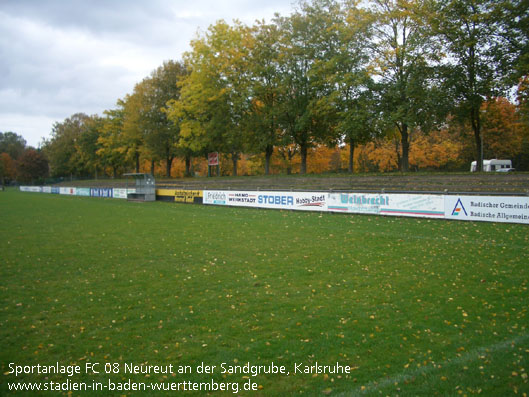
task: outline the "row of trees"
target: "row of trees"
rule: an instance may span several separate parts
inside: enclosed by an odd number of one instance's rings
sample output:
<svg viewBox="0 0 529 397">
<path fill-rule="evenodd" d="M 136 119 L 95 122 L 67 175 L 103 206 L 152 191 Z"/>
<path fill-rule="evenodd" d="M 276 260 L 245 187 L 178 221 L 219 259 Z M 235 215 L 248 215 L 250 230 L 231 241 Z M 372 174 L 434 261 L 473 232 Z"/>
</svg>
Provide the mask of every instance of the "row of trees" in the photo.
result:
<svg viewBox="0 0 529 397">
<path fill-rule="evenodd" d="M 269 23 L 258 21 L 253 26 L 219 21 L 191 42 L 191 51 L 185 54 L 183 61 L 168 61 L 137 85 L 132 93 L 117 101 L 117 106 L 100 116 L 77 114 L 54 126 L 50 140 L 43 143 L 55 175 L 96 175 L 110 168 L 115 175 L 132 166 L 138 171 L 147 159 L 153 172 L 157 163 L 164 162 L 166 175 L 170 176 L 174 158 L 184 159 L 186 175 L 191 173 L 192 159 L 214 151 L 231 160 L 232 172 L 236 176 L 242 155 L 262 156 L 264 173 L 270 173 L 274 155 L 289 163 L 299 155 L 299 173 L 306 173 L 308 155 L 320 146 L 348 148 L 348 171 L 354 171 L 355 150 L 371 148 L 375 151 L 386 145 L 393 145 L 396 158 L 394 166 L 403 171 L 410 170 L 410 143 L 431 141 L 427 136 L 449 132 L 461 149 L 469 148 L 465 132 L 471 131 L 474 159 L 481 159 L 485 147 L 492 156 L 505 152 L 501 145 L 514 146 L 511 156 L 519 154 L 521 145 L 528 145 L 527 117 L 529 61 L 528 32 L 528 3 L 521 0 L 345 0 L 315 0 L 303 3 L 288 17 L 278 15 Z M 502 119 L 496 135 L 484 136 L 484 129 L 491 132 L 491 115 L 502 95 L 512 97 L 512 87 L 517 87 L 517 105 L 503 104 L 515 110 Z"/>
<path fill-rule="evenodd" d="M 48 162 L 45 155 L 40 150 L 27 146 L 26 142 L 22 136 L 12 132 L 0 132 L 0 185 L 2 186 L 16 180 L 31 183 L 41 181 L 48 175 Z"/>
</svg>

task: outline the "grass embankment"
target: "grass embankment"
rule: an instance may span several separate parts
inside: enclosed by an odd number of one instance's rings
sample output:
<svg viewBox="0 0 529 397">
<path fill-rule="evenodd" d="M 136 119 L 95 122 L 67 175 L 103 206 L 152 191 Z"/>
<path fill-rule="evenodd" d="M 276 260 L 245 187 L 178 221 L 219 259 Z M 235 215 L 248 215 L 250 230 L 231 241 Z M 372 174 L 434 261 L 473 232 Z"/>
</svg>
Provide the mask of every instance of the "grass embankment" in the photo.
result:
<svg viewBox="0 0 529 397">
<path fill-rule="evenodd" d="M 299 175 L 281 175 L 259 176 L 178 178 L 171 179 L 160 177 L 155 178 L 158 187 L 196 189 L 266 190 L 313 190 L 379 191 L 383 189 L 388 192 L 393 191 L 468 192 L 493 193 L 506 193 L 527 194 L 529 187 L 529 173 L 440 173 L 415 172 L 411 173 L 394 173 L 338 174 L 334 173 Z M 108 179 L 104 180 L 66 181 L 59 184 L 63 186 L 94 186 L 124 187 L 128 181 L 122 179 Z M 129 187 L 133 185 L 133 180 L 128 180 Z"/>
<path fill-rule="evenodd" d="M 529 298 L 529 229 L 522 225 L 456 222 L 241 209 L 73 197 L 8 191 L 0 194 L 1 221 L 0 226 L 0 363 L 2 374 L 0 394 L 7 395 L 9 381 L 103 382 L 141 382 L 220 381 L 244 384 L 246 374 L 220 374 L 220 364 L 285 365 L 290 375 L 259 375 L 250 379 L 261 388 L 257 395 L 274 396 L 296 394 L 365 395 L 505 395 L 528 390 L 529 355 L 528 308 Z M 15 378 L 8 366 L 11 362 L 21 365 L 77 364 L 83 372 L 74 376 L 25 374 Z M 190 365 L 192 374 L 123 374 L 124 363 L 160 365 Z M 294 364 L 312 365 L 350 365 L 351 374 L 294 374 Z M 195 373 L 199 363 L 218 366 L 212 375 Z M 84 374 L 86 362 L 100 363 L 98 375 Z M 104 363 L 119 364 L 120 374 L 104 374 Z M 103 391 L 95 394 L 122 395 L 132 393 Z M 72 394 L 95 395 L 89 391 Z"/>
</svg>

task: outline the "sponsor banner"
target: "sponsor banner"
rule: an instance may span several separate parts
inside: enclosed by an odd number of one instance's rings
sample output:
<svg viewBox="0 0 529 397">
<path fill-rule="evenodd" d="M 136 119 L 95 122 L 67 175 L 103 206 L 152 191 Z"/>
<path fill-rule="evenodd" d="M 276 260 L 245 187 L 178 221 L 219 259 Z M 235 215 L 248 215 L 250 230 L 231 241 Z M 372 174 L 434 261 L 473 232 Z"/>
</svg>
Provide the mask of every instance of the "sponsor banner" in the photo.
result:
<svg viewBox="0 0 529 397">
<path fill-rule="evenodd" d="M 20 191 L 25 192 L 42 192 L 42 187 L 38 186 L 20 186 L 19 189 Z"/>
<path fill-rule="evenodd" d="M 451 196 L 445 196 L 445 219 L 477 221 L 520 223 L 529 224 L 529 197 L 507 197 L 485 196 L 460 196 L 455 195 Z"/>
<path fill-rule="evenodd" d="M 175 190 L 173 189 L 156 189 L 155 192 L 156 196 L 156 200 L 160 201 L 169 202 L 174 202 L 175 200 Z"/>
<path fill-rule="evenodd" d="M 50 189 L 52 189 L 51 186 L 43 186 L 42 188 L 42 192 L 45 193 L 51 193 L 52 190 Z"/>
<path fill-rule="evenodd" d="M 52 186 L 51 189 L 51 193 L 54 194 L 60 194 L 60 188 L 58 187 Z"/>
<path fill-rule="evenodd" d="M 113 191 L 113 198 L 126 199 L 127 197 L 127 189 L 123 188 L 114 188 Z"/>
<path fill-rule="evenodd" d="M 373 194 L 351 193 L 328 193 L 328 210 L 334 212 L 402 216 L 440 218 L 444 218 L 444 199 L 442 195 L 407 194 Z"/>
<path fill-rule="evenodd" d="M 128 189 L 128 190 L 125 188 L 114 188 L 113 191 L 113 198 L 126 199 L 127 199 L 127 192 L 131 193 L 135 193 L 135 189 Z"/>
<path fill-rule="evenodd" d="M 113 196 L 113 188 L 90 188 L 90 195 L 91 197 L 95 197 L 112 198 Z"/>
<path fill-rule="evenodd" d="M 385 215 L 404 216 L 434 218 L 444 218 L 444 195 L 412 194 L 390 194 L 391 202 L 386 204 L 387 205 L 381 209 L 381 214 Z"/>
<path fill-rule="evenodd" d="M 77 188 L 76 191 L 76 195 L 79 196 L 90 196 L 90 188 Z"/>
<path fill-rule="evenodd" d="M 280 192 L 258 191 L 214 191 L 204 190 L 203 195 L 203 203 L 207 204 L 295 210 L 325 211 L 347 213 L 418 217 L 437 218 L 444 218 L 445 212 L 444 197 L 440 195 L 408 194 L 331 193 L 311 192 Z"/>
<path fill-rule="evenodd" d="M 201 190 L 174 190 L 174 201 L 180 203 L 194 203 L 200 200 L 203 196 L 203 191 Z"/>
<path fill-rule="evenodd" d="M 156 195 L 161 196 L 174 196 L 176 191 L 173 189 L 156 189 L 155 191 Z"/>
<path fill-rule="evenodd" d="M 380 212 L 381 206 L 385 206 L 390 200 L 389 195 L 383 194 L 370 194 L 336 193 L 328 193 L 328 210 L 333 212 L 352 213 L 379 214 Z"/>
<path fill-rule="evenodd" d="M 76 188 L 72 187 L 60 187 L 59 190 L 59 194 L 64 195 L 76 195 Z"/>
<path fill-rule="evenodd" d="M 217 191 L 203 190 L 203 204 L 209 204 L 263 208 L 297 210 L 322 211 L 327 211 L 327 193 L 301 192 L 281 192 L 259 191 Z"/>
</svg>

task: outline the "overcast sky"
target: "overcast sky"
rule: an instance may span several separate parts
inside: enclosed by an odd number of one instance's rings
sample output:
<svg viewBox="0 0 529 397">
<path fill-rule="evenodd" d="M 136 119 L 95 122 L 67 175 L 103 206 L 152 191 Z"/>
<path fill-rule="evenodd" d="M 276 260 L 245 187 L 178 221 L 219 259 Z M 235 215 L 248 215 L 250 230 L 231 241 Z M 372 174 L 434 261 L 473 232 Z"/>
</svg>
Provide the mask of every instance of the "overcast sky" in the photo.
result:
<svg viewBox="0 0 529 397">
<path fill-rule="evenodd" d="M 79 112 L 101 115 L 104 110 L 114 108 L 117 100 L 132 92 L 134 85 L 168 59 L 181 60 L 184 52 L 190 49 L 189 44 L 199 31 L 203 32 L 220 18 L 230 23 L 235 19 L 250 25 L 257 19 L 270 20 L 276 12 L 288 16 L 294 7 L 292 0 L 268 0 L 264 1 L 242 0 L 0 0 L 0 132 L 11 131 L 23 136 L 29 145 L 37 147 L 43 138 L 49 138 L 53 124 Z"/>
</svg>

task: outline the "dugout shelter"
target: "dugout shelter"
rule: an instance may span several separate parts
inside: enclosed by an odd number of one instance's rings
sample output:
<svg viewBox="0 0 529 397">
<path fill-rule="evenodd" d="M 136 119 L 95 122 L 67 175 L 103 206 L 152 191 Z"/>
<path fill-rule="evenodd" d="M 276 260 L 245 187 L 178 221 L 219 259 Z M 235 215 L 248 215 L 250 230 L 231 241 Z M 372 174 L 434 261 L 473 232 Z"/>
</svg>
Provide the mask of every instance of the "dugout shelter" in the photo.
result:
<svg viewBox="0 0 529 397">
<path fill-rule="evenodd" d="M 155 183 L 155 179 L 152 174 L 140 173 L 131 173 L 123 175 L 127 178 L 127 200 L 132 201 L 156 201 Z M 135 192 L 128 192 L 129 187 L 128 182 L 131 178 L 134 180 L 134 184 Z"/>
</svg>

